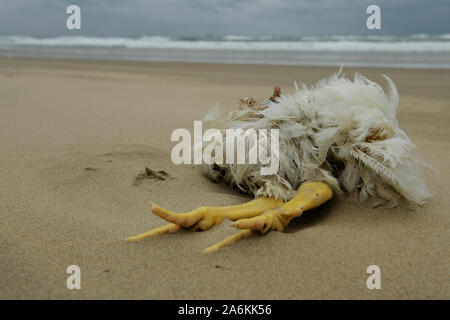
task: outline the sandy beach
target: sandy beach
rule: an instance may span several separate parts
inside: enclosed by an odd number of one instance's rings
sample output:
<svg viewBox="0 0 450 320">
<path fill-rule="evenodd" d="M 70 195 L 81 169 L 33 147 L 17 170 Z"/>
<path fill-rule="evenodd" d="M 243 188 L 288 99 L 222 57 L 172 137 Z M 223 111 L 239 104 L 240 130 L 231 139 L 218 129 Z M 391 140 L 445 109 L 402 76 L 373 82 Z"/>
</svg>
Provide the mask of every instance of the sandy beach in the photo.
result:
<svg viewBox="0 0 450 320">
<path fill-rule="evenodd" d="M 238 98 L 249 96 L 268 98 L 274 85 L 280 85 L 283 92 L 293 91 L 293 81 L 310 84 L 337 71 L 330 67 L 309 67 L 76 60 L 0 58 L 0 299 L 423 299 L 450 298 L 449 226 L 450 132 L 450 69 L 345 68 L 344 72 L 350 76 L 356 71 L 384 85 L 382 74 L 387 74 L 397 85 L 400 96 L 399 123 L 416 145 L 418 155 L 434 166 L 438 173 L 427 170 L 426 180 L 435 196 L 422 208 L 404 202 L 392 209 L 373 208 L 337 198 L 293 221 L 283 233 L 275 232 L 241 241 L 214 254 L 202 255 L 202 249 L 236 232 L 227 221 L 206 232 L 182 232 L 133 243 L 124 242 L 124 238 L 165 224 L 149 212 L 148 200 L 179 213 L 204 205 L 228 205 L 246 202 L 249 198 L 233 191 L 225 185 L 211 183 L 193 166 L 173 164 L 170 157 L 172 131 L 177 128 L 193 129 L 193 120 L 201 120 L 207 111 L 218 102 L 224 107 L 234 109 Z M 81 269 L 81 290 L 68 290 L 66 267 L 77 264 Z M 381 290 L 369 290 L 366 285 L 368 265 L 381 267 Z M 167 171 L 166 180 L 151 179 L 135 180 L 146 168 Z"/>
</svg>

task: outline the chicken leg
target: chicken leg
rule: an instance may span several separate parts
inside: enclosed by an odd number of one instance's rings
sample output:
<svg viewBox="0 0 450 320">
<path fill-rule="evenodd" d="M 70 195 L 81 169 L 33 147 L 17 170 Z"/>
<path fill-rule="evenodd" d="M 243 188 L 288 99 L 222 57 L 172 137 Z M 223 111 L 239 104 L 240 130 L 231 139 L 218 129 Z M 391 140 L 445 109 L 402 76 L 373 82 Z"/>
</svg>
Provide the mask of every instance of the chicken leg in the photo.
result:
<svg viewBox="0 0 450 320">
<path fill-rule="evenodd" d="M 200 207 L 192 211 L 184 213 L 173 213 L 150 202 L 150 208 L 152 213 L 169 222 L 169 224 L 126 239 L 128 241 L 135 241 L 140 240 L 157 235 L 168 233 L 175 233 L 183 228 L 187 228 L 191 230 L 207 230 L 213 226 L 221 223 L 225 218 L 230 220 L 235 221 L 232 226 L 242 230 L 238 233 L 229 237 L 218 243 L 205 249 L 204 253 L 210 253 L 216 251 L 221 248 L 232 244 L 240 239 L 250 237 L 254 231 L 265 233 L 271 230 L 282 231 L 289 223 L 293 218 L 298 217 L 305 211 L 314 208 L 331 199 L 333 194 L 331 188 L 326 184 L 322 182 L 306 182 L 301 185 L 296 195 L 289 201 L 284 203 L 283 201 L 265 197 L 258 198 L 240 205 L 219 207 Z"/>
</svg>

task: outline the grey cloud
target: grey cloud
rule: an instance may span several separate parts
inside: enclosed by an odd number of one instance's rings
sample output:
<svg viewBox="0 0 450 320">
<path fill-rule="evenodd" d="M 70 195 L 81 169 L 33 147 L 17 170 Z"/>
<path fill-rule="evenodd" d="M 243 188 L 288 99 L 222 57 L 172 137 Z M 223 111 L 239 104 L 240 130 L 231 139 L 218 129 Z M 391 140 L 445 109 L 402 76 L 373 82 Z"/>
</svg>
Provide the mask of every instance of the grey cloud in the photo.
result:
<svg viewBox="0 0 450 320">
<path fill-rule="evenodd" d="M 371 33 L 365 27 L 366 14 L 365 10 L 369 4 L 377 4 L 381 7 L 382 17 L 382 30 L 376 32 L 383 34 L 442 33 L 450 33 L 450 0 L 433 0 L 429 1 L 415 0 L 345 0 L 341 1 L 331 0 L 246 0 L 242 1 L 228 0 L 156 0 L 152 1 L 136 0 L 123 1 L 119 0 L 13 0 L 0 0 L 0 35 L 17 34 L 43 36 L 74 35 L 136 36 L 143 35 L 200 35 L 209 34 L 222 35 L 226 34 L 243 35 L 316 35 L 339 34 L 364 34 Z M 78 4 L 82 11 L 82 31 L 68 31 L 65 27 L 66 14 L 64 9 L 70 4 Z"/>
</svg>

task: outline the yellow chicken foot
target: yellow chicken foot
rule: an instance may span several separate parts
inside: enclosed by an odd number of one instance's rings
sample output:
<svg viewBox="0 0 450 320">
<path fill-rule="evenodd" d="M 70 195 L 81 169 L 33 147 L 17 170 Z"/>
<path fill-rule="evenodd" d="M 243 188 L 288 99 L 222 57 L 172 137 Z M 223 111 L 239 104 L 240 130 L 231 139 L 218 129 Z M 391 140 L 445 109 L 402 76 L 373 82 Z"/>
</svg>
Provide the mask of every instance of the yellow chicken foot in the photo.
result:
<svg viewBox="0 0 450 320">
<path fill-rule="evenodd" d="M 135 241 L 144 239 L 150 237 L 167 233 L 174 233 L 184 228 L 188 228 L 191 230 L 207 230 L 213 226 L 222 222 L 225 218 L 236 222 L 231 225 L 242 230 L 238 233 L 227 238 L 205 249 L 204 253 L 210 253 L 230 245 L 243 238 L 247 238 L 251 236 L 253 231 L 257 231 L 261 233 L 265 233 L 271 230 L 282 231 L 289 223 L 292 219 L 301 215 L 304 211 L 315 208 L 332 198 L 333 193 L 330 187 L 326 184 L 322 182 L 306 182 L 300 187 L 296 196 L 284 204 L 282 200 L 277 200 L 270 198 L 262 197 L 240 205 L 219 207 L 200 207 L 187 213 L 174 213 L 151 203 L 150 206 L 152 213 L 169 222 L 169 224 L 126 239 L 128 241 Z"/>
<path fill-rule="evenodd" d="M 205 249 L 203 252 L 205 254 L 211 253 L 216 251 L 224 247 L 229 246 L 241 239 L 244 238 L 248 238 L 252 236 L 252 231 L 250 230 L 242 230 L 236 234 L 233 235 L 228 237 L 221 241 Z"/>
<path fill-rule="evenodd" d="M 138 235 L 129 237 L 125 240 L 130 241 L 136 241 L 144 239 L 150 237 L 167 233 L 174 233 L 180 230 L 182 227 L 178 225 L 171 223 L 164 226 L 153 229 Z"/>
<path fill-rule="evenodd" d="M 333 193 L 330 187 L 326 183 L 320 182 L 308 182 L 301 185 L 296 196 L 289 201 L 278 207 L 267 211 L 263 214 L 256 217 L 241 219 L 231 225 L 237 228 L 242 229 L 258 230 L 261 233 L 265 233 L 270 230 L 282 231 L 289 223 L 293 218 L 301 216 L 303 212 L 317 207 L 332 198 Z"/>
<path fill-rule="evenodd" d="M 240 205 L 217 207 L 200 207 L 192 211 L 184 213 L 174 213 L 152 203 L 150 203 L 150 208 L 152 213 L 171 223 L 162 227 L 156 228 L 141 234 L 127 238 L 126 241 L 135 241 L 158 235 L 177 232 L 182 228 L 188 228 L 192 230 L 207 230 L 213 226 L 221 223 L 226 218 L 233 221 L 240 219 L 253 217 L 261 214 L 265 211 L 276 207 L 282 204 L 282 200 L 275 200 L 271 198 L 262 197 Z"/>
<path fill-rule="evenodd" d="M 289 223 L 292 219 L 301 215 L 304 211 L 315 208 L 332 198 L 333 193 L 331 189 L 326 183 L 320 182 L 306 182 L 300 187 L 296 196 L 289 201 L 275 208 L 267 210 L 261 215 L 249 218 L 239 219 L 231 225 L 242 230 L 238 233 L 227 238 L 205 249 L 203 253 L 210 253 L 218 250 L 223 247 L 228 246 L 243 238 L 251 237 L 253 229 L 263 234 L 271 230 L 282 231 Z"/>
</svg>

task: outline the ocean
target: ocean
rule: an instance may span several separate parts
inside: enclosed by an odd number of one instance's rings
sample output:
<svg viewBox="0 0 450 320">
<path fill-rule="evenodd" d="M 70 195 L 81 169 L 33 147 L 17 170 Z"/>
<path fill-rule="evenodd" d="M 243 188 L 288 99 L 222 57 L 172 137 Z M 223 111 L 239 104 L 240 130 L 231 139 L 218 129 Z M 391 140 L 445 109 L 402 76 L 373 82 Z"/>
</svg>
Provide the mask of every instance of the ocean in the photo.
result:
<svg viewBox="0 0 450 320">
<path fill-rule="evenodd" d="M 48 38 L 25 36 L 0 36 L 0 57 L 33 57 L 98 59 L 193 62 L 204 63 L 225 63 L 301 65 L 350 66 L 366 66 L 420 68 L 450 68 L 450 34 L 431 35 L 427 34 L 417 34 L 406 36 L 303 36 L 299 37 L 249 36 L 226 36 L 178 37 L 156 36 L 126 37 L 105 37 L 67 36 Z"/>
</svg>

